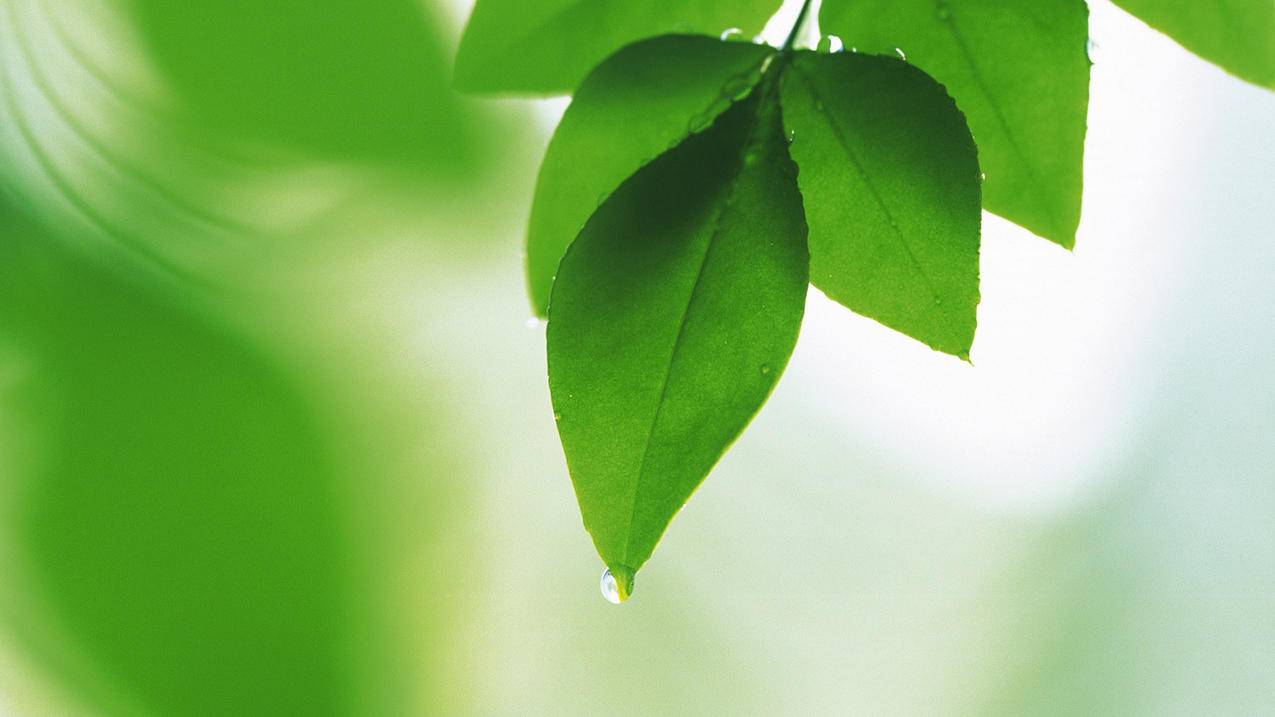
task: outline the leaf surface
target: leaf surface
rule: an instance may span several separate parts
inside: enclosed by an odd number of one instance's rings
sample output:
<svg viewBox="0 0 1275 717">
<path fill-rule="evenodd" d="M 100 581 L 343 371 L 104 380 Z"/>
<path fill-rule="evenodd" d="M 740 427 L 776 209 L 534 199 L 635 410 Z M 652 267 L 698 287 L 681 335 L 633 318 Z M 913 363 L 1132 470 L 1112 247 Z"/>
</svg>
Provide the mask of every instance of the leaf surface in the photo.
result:
<svg viewBox="0 0 1275 717">
<path fill-rule="evenodd" d="M 593 67 L 615 51 L 640 39 L 671 33 L 692 33 L 719 36 L 726 28 L 740 28 L 747 37 L 759 32 L 778 5 L 774 0 L 739 0 L 729 3 L 718 0 L 645 1 L 622 0 L 478 0 L 461 41 L 455 68 L 455 84 L 465 91 L 546 94 L 570 93 Z"/>
<path fill-rule="evenodd" d="M 703 129 L 728 107 L 735 96 L 749 91 L 759 78 L 761 62 L 774 51 L 768 47 L 699 36 L 666 36 L 640 42 L 623 49 L 597 67 L 581 85 L 550 142 L 540 173 L 527 238 L 527 266 L 529 290 L 535 312 L 544 317 L 554 276 L 562 256 L 599 203 L 644 164 L 683 140 L 695 129 Z"/>
<path fill-rule="evenodd" d="M 1270 88 L 1275 88 L 1275 3 L 1270 0 L 1198 0 L 1194 2 L 1182 2 L 1178 0 L 1114 0 L 1116 4 L 1173 38 L 1185 48 L 1244 80 Z"/>
<path fill-rule="evenodd" d="M 940 85 L 915 68 L 894 58 L 847 53 L 825 54 L 802 52 L 795 58 L 782 83 L 783 116 L 792 138 L 789 151 L 800 169 L 798 177 L 810 229 L 811 281 L 831 298 L 856 311 L 948 353 L 966 357 L 975 333 L 981 212 L 977 153 L 964 118 Z"/>
<path fill-rule="evenodd" d="M 790 160 L 785 155 L 776 104 L 758 124 L 751 99 L 737 105 L 712 126 L 638 172 L 600 207 L 565 256 L 554 289 L 547 334 L 550 384 L 558 426 L 585 524 L 604 562 L 624 582 L 645 562 L 671 519 L 764 402 L 793 350 L 804 308 L 807 283 L 806 229 Z"/>
<path fill-rule="evenodd" d="M 983 200 L 986 208 L 1066 248 L 1073 247 L 1080 216 L 1090 65 L 1087 56 L 1087 7 L 1079 0 L 825 0 L 819 19 L 824 31 L 839 35 L 847 47 L 888 55 L 900 47 L 909 61 L 945 85 L 967 117 L 976 139 L 986 179 Z"/>
</svg>

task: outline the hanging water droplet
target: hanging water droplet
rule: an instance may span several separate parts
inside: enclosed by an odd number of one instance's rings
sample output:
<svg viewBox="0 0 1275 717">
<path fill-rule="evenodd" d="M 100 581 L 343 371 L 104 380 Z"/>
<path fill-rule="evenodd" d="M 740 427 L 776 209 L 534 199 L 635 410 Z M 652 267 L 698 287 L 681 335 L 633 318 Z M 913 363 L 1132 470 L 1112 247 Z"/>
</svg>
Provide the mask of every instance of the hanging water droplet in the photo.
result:
<svg viewBox="0 0 1275 717">
<path fill-rule="evenodd" d="M 737 27 L 732 27 L 723 31 L 719 36 L 722 41 L 738 40 L 743 38 L 743 31 Z"/>
<path fill-rule="evenodd" d="M 907 59 L 905 52 L 901 48 L 895 47 L 894 51 L 901 60 L 906 61 Z"/>
<path fill-rule="evenodd" d="M 830 34 L 820 39 L 817 50 L 822 53 L 838 53 L 844 50 L 843 42 L 840 37 Z"/>
<path fill-rule="evenodd" d="M 1091 65 L 1096 64 L 1098 58 L 1101 50 L 1100 44 L 1092 37 L 1088 37 L 1086 44 L 1086 52 L 1088 60 Z"/>
<path fill-rule="evenodd" d="M 618 579 L 609 568 L 603 571 L 600 582 L 600 588 L 602 595 L 608 602 L 618 605 L 624 602 L 628 596 L 624 591 Z"/>
</svg>

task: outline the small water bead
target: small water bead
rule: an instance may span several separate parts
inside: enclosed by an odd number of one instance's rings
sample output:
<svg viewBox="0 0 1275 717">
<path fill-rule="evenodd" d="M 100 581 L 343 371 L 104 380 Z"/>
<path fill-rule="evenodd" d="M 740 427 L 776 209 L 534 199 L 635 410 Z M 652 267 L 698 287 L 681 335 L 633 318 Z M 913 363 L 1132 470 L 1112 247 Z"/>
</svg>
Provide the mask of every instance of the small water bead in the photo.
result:
<svg viewBox="0 0 1275 717">
<path fill-rule="evenodd" d="M 986 182 L 987 176 L 988 175 L 984 172 L 980 172 L 979 175 L 979 179 L 980 183 L 982 183 Z"/>
<path fill-rule="evenodd" d="M 791 144 L 795 141 L 795 137 L 796 133 L 795 130 L 788 130 L 786 137 L 786 143 Z"/>
<path fill-rule="evenodd" d="M 840 37 L 830 34 L 821 38 L 818 44 L 817 51 L 823 53 L 838 53 L 844 51 L 844 44 Z"/>
<path fill-rule="evenodd" d="M 692 133 L 698 133 L 708 128 L 712 122 L 713 116 L 706 112 L 692 117 L 688 123 L 688 130 Z"/>
<path fill-rule="evenodd" d="M 1100 54 L 1101 48 L 1099 43 L 1092 37 L 1088 37 L 1086 44 L 1086 52 L 1088 61 L 1091 65 L 1095 64 Z"/>
<path fill-rule="evenodd" d="M 900 48 L 896 47 L 894 51 L 901 60 L 906 61 L 907 57 L 904 51 Z"/>
<path fill-rule="evenodd" d="M 531 316 L 524 323 L 525 327 L 530 330 L 535 330 L 544 327 L 547 323 L 545 320 L 535 316 Z"/>
<path fill-rule="evenodd" d="M 743 31 L 737 27 L 731 27 L 722 32 L 719 37 L 721 41 L 739 40 L 743 38 Z"/>
<path fill-rule="evenodd" d="M 601 576 L 600 587 L 602 596 L 609 602 L 616 605 L 623 603 L 625 598 L 621 593 L 619 583 L 616 578 L 611 572 L 610 569 L 606 569 Z"/>
</svg>

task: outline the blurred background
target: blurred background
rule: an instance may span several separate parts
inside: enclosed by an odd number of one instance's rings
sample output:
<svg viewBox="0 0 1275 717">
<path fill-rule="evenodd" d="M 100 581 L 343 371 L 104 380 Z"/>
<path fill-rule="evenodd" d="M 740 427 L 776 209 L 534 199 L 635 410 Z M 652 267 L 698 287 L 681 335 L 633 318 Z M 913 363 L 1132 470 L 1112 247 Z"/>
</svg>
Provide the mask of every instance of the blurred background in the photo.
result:
<svg viewBox="0 0 1275 717">
<path fill-rule="evenodd" d="M 538 161 L 565 100 L 464 100 L 449 91 L 450 64 L 469 2 L 298 0 L 173 3 L 162 0 L 0 0 L 0 715 L 465 714 L 1259 715 L 1275 710 L 1275 191 L 1275 95 L 1229 77 L 1101 0 L 1091 2 L 1093 75 L 1084 218 L 1074 254 L 985 215 L 980 326 L 970 368 L 811 294 L 802 340 L 772 400 L 671 527 L 626 605 L 615 608 L 597 594 L 601 565 L 581 524 L 552 421 L 540 324 L 528 321 L 520 249 Z"/>
</svg>

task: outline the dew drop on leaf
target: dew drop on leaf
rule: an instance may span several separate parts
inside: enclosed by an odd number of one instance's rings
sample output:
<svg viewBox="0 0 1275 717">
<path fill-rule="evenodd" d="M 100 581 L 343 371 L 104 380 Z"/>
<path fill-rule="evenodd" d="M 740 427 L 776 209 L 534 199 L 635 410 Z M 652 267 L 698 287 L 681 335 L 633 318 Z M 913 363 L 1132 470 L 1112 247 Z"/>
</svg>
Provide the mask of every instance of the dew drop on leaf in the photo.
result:
<svg viewBox="0 0 1275 717">
<path fill-rule="evenodd" d="M 904 51 L 900 48 L 896 47 L 894 51 L 900 59 L 906 61 L 907 57 Z"/>
<path fill-rule="evenodd" d="M 1100 45 L 1093 37 L 1088 37 L 1086 44 L 1086 52 L 1088 60 L 1091 65 L 1096 64 L 1098 58 L 1100 54 Z"/>
<path fill-rule="evenodd" d="M 817 50 L 820 52 L 825 53 L 838 53 L 844 51 L 844 45 L 842 39 L 836 35 L 829 34 L 820 39 Z"/>
<path fill-rule="evenodd" d="M 723 31 L 720 35 L 720 40 L 724 41 L 737 40 L 743 38 L 743 31 L 737 27 L 732 27 Z"/>
<path fill-rule="evenodd" d="M 625 597 L 621 593 L 619 584 L 616 578 L 609 569 L 606 569 L 601 576 L 600 587 L 602 595 L 608 602 L 618 605 L 624 602 Z"/>
</svg>

